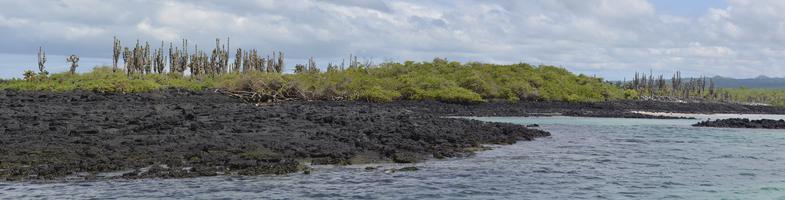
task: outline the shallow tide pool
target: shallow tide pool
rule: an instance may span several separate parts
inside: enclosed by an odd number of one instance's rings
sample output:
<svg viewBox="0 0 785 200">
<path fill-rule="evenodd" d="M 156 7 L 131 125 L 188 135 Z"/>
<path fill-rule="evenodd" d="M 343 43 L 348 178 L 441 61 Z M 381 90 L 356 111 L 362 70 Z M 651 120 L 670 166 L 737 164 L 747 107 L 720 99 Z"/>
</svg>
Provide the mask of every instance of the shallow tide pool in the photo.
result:
<svg viewBox="0 0 785 200">
<path fill-rule="evenodd" d="M 553 136 L 532 141 L 503 146 L 494 146 L 493 150 L 480 152 L 473 157 L 429 161 L 415 165 L 420 171 L 387 173 L 384 169 L 408 166 L 391 164 L 382 165 L 380 170 L 365 170 L 365 166 L 320 166 L 311 174 L 294 174 L 281 176 L 229 177 L 214 177 L 161 180 L 155 179 L 114 181 L 75 182 L 48 184 L 18 183 L 0 182 L 0 199 L 130 198 L 134 199 L 173 198 L 305 199 L 312 198 L 369 199 L 724 199 L 785 199 L 785 130 L 700 128 L 690 127 L 699 120 L 669 120 L 562 117 L 478 117 L 477 120 L 526 124 L 540 124 L 540 128 L 551 132 Z"/>
</svg>

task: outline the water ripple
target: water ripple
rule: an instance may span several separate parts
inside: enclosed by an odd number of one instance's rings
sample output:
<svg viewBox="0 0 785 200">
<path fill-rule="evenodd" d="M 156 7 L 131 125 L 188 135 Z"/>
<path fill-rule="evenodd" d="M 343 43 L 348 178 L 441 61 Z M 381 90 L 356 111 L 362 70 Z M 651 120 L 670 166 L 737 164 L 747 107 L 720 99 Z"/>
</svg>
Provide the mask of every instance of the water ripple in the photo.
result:
<svg viewBox="0 0 785 200">
<path fill-rule="evenodd" d="M 231 177 L 210 177 L 170 180 L 149 179 L 145 180 L 78 182 L 47 184 L 17 183 L 0 183 L 0 199 L 84 199 L 99 198 L 153 199 L 164 198 L 208 199 L 484 199 L 773 199 L 785 197 L 785 150 L 785 133 L 767 130 L 691 128 L 689 120 L 649 120 L 552 117 L 548 118 L 508 118 L 503 121 L 525 124 L 541 124 L 542 128 L 552 132 L 552 137 L 506 146 L 497 146 L 494 150 L 479 152 L 476 156 L 460 159 L 434 160 L 416 164 L 421 170 L 412 172 L 385 173 L 384 169 L 397 168 L 410 165 L 384 164 L 379 170 L 365 171 L 363 166 L 332 167 L 318 166 L 310 175 L 296 174 L 277 176 Z"/>
</svg>

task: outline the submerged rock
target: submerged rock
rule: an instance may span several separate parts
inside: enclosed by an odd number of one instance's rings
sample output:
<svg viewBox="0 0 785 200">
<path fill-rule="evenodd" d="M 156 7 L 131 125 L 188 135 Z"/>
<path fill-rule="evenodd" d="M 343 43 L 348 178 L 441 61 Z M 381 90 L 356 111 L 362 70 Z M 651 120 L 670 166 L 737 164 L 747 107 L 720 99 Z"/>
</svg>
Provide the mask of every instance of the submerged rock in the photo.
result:
<svg viewBox="0 0 785 200">
<path fill-rule="evenodd" d="M 397 152 L 393 154 L 392 158 L 394 162 L 399 163 L 413 163 L 417 162 L 421 160 L 421 156 L 418 154 L 413 152 L 403 151 L 401 152 Z"/>
<path fill-rule="evenodd" d="M 752 128 L 775 129 L 785 129 L 785 120 L 779 119 L 781 120 L 764 119 L 756 120 L 752 120 L 744 118 L 729 118 L 731 119 L 708 120 L 697 123 L 692 126 L 699 127 L 709 127 L 732 128 Z"/>
<path fill-rule="evenodd" d="M 404 167 L 396 169 L 397 168 L 388 169 L 384 171 L 384 173 L 388 173 L 405 172 L 418 171 L 419 169 L 418 167 L 414 166 L 410 166 L 408 167 Z"/>
<path fill-rule="evenodd" d="M 398 171 L 416 171 L 420 169 L 414 166 L 409 166 L 411 167 L 404 167 L 397 170 Z"/>
</svg>

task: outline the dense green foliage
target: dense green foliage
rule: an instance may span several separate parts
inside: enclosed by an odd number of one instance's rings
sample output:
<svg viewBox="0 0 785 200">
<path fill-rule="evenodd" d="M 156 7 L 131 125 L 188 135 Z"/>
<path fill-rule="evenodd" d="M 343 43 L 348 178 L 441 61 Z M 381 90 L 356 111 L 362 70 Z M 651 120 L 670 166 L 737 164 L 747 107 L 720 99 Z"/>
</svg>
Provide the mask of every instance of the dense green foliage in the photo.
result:
<svg viewBox="0 0 785 200">
<path fill-rule="evenodd" d="M 434 100 L 450 102 L 481 102 L 492 99 L 504 99 L 512 101 L 525 100 L 551 100 L 581 102 L 619 99 L 632 96 L 629 91 L 625 91 L 606 83 L 602 79 L 573 74 L 562 68 L 551 66 L 534 66 L 527 64 L 497 65 L 492 64 L 448 62 L 442 59 L 435 59 L 434 62 L 385 63 L 372 67 L 354 67 L 318 72 L 314 71 L 292 74 L 264 73 L 230 73 L 212 76 L 187 76 L 159 74 L 138 75 L 130 78 L 121 72 L 112 72 L 111 68 L 105 67 L 96 68 L 91 72 L 83 74 L 72 74 L 64 73 L 45 76 L 37 75 L 23 79 L 10 80 L 0 85 L 0 89 L 39 90 L 53 91 L 86 90 L 101 92 L 117 92 L 124 93 L 141 92 L 171 88 L 183 88 L 193 90 L 200 90 L 214 88 L 236 91 L 247 91 L 282 96 L 297 97 L 309 100 L 358 100 L 375 101 L 408 100 Z"/>
<path fill-rule="evenodd" d="M 24 79 L 0 80 L 0 89 L 35 90 L 61 92 L 75 90 L 84 90 L 111 93 L 124 93 L 145 92 L 164 89 L 177 88 L 198 91 L 209 89 L 222 89 L 230 91 L 246 91 L 278 98 L 297 98 L 307 100 L 358 100 L 378 102 L 397 100 L 432 100 L 469 103 L 482 102 L 493 99 L 503 99 L 511 101 L 528 100 L 548 100 L 582 102 L 640 98 L 640 92 L 634 89 L 625 89 L 606 83 L 602 79 L 573 74 L 562 68 L 550 66 L 534 66 L 527 64 L 497 65 L 493 64 L 448 62 L 442 59 L 435 59 L 434 62 L 384 63 L 374 67 L 350 67 L 346 69 L 334 69 L 323 72 L 312 70 L 294 74 L 267 73 L 263 72 L 231 73 L 209 76 L 184 76 L 176 74 L 142 74 L 129 76 L 122 71 L 112 72 L 111 67 L 97 67 L 93 71 L 82 74 L 60 73 L 54 74 L 26 73 Z M 785 89 L 722 88 L 715 93 L 727 95 L 730 101 L 748 103 L 762 103 L 780 106 L 785 106 Z M 715 92 L 706 92 L 705 96 L 711 96 Z M 670 94 L 665 86 L 666 94 Z"/>
<path fill-rule="evenodd" d="M 61 92 L 75 90 L 84 90 L 111 93 L 124 93 L 145 92 L 168 88 L 181 88 L 195 90 L 199 90 L 214 86 L 214 83 L 210 79 L 202 81 L 198 81 L 194 79 L 181 78 L 173 75 L 150 74 L 138 77 L 130 78 L 122 72 L 112 72 L 111 68 L 105 67 L 97 67 L 91 72 L 82 74 L 60 73 L 49 75 L 43 74 L 29 75 L 24 79 L 16 79 L 0 84 L 0 89 L 33 90 L 50 91 Z"/>
<path fill-rule="evenodd" d="M 750 89 L 741 87 L 743 88 L 726 88 L 720 89 L 720 91 L 727 92 L 732 100 L 736 102 L 753 103 L 759 103 L 768 104 L 772 105 L 785 107 L 785 89 Z"/>
</svg>

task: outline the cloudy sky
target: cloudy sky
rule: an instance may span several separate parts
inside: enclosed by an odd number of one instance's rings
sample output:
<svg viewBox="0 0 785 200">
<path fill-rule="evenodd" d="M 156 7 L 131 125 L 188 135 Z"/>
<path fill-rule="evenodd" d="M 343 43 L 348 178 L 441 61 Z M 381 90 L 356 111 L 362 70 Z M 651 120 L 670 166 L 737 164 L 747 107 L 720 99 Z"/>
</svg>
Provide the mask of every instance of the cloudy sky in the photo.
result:
<svg viewBox="0 0 785 200">
<path fill-rule="evenodd" d="M 689 75 L 717 75 L 734 77 L 785 76 L 785 14 L 785 1 L 779 0 L 517 0 L 482 1 L 465 0 L 407 1 L 343 0 L 336 1 L 284 0 L 212 1 L 208 0 L 156 1 L 133 0 L 2 0 L 0 7 L 0 78 L 19 77 L 23 70 L 35 68 L 37 47 L 43 46 L 49 55 L 49 71 L 64 71 L 66 65 L 64 55 L 76 54 L 82 57 L 82 70 L 98 64 L 110 64 L 112 37 L 116 35 L 127 45 L 139 38 L 158 44 L 162 41 L 178 41 L 183 37 L 204 47 L 212 47 L 215 37 L 231 37 L 231 47 L 256 48 L 264 52 L 278 50 L 285 51 L 289 65 L 313 56 L 322 66 L 328 62 L 339 62 L 350 54 L 377 61 L 430 60 L 435 57 L 445 57 L 450 60 L 507 63 L 522 62 L 563 66 L 575 72 L 615 79 L 629 76 L 636 71 L 652 71 L 669 74 L 678 69 Z"/>
</svg>

